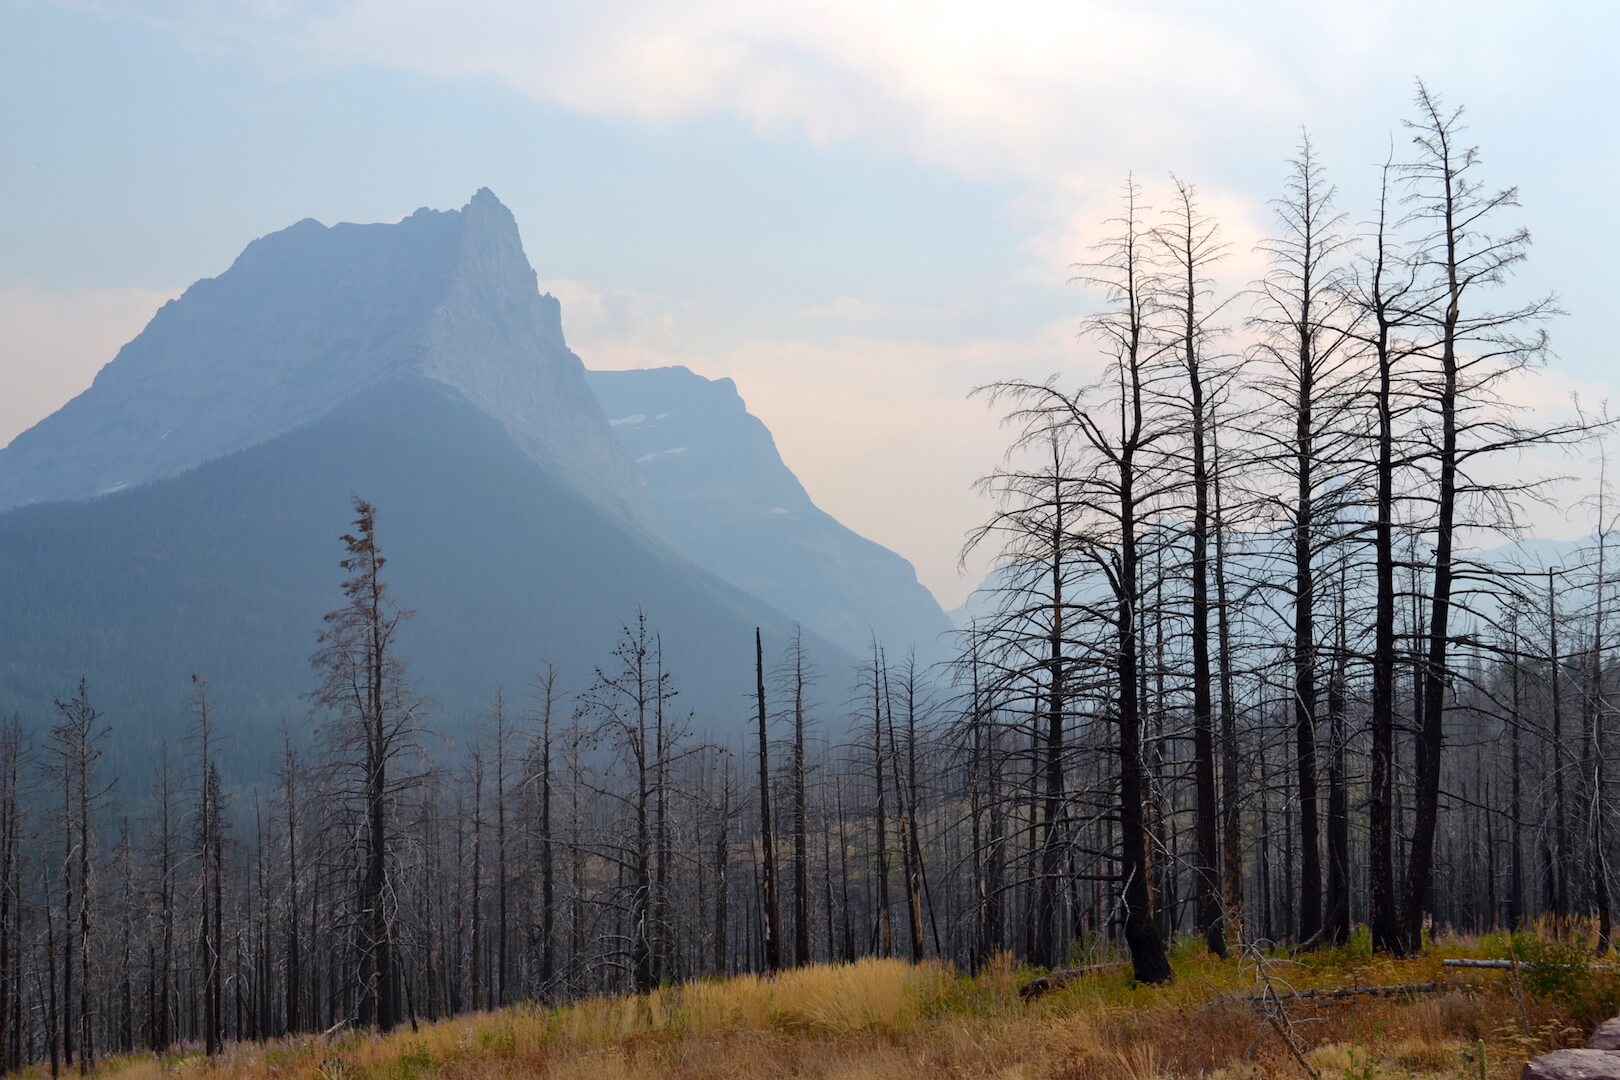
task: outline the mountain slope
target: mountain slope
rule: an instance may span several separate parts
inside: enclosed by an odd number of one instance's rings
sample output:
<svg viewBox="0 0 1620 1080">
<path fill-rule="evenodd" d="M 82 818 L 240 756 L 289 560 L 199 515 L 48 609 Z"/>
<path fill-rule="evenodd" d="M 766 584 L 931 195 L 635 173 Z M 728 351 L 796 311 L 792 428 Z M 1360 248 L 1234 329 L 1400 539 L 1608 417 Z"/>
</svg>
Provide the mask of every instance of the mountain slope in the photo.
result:
<svg viewBox="0 0 1620 1080">
<path fill-rule="evenodd" d="M 398 224 L 324 225 L 309 219 L 250 243 L 226 273 L 196 283 L 162 309 L 78 397 L 0 450 L 0 509 L 41 501 L 87 497 L 169 476 L 296 428 L 378 382 L 416 374 L 439 380 L 499 421 L 522 449 L 560 478 L 626 516 L 634 516 L 639 480 L 605 423 L 584 378 L 582 364 L 564 343 L 557 300 L 540 294 L 511 213 L 485 188 L 459 211 L 420 210 Z"/>
<path fill-rule="evenodd" d="M 348 528 L 354 492 L 375 502 L 399 602 L 418 611 L 403 640 L 420 691 L 437 701 L 434 725 L 459 733 L 500 686 L 519 696 L 535 668 L 549 661 L 578 689 L 607 658 L 619 628 L 644 607 L 662 636 L 667 662 L 707 731 L 723 732 L 748 702 L 751 627 L 761 625 L 773 652 L 799 622 L 826 701 L 843 701 L 850 667 L 874 634 L 895 652 L 916 645 L 926 661 L 947 621 L 905 560 L 849 531 L 813 505 L 729 380 L 710 382 L 682 369 L 590 376 L 564 342 L 558 301 L 540 293 L 511 214 L 485 189 L 457 211 L 421 210 L 393 225 L 299 223 L 251 243 L 223 275 L 198 282 L 162 309 L 77 398 L 0 450 L 0 713 L 16 707 L 37 727 L 82 673 L 121 732 L 118 752 L 145 756 L 178 734 L 191 671 L 205 675 L 251 762 L 273 752 L 281 722 L 307 722 L 308 657 L 323 613 L 339 603 L 338 536 Z M 610 426 L 599 392 L 617 417 L 645 410 L 653 420 Z"/>
<path fill-rule="evenodd" d="M 569 689 L 579 689 L 608 657 L 618 630 L 643 608 L 662 637 L 667 667 L 703 728 L 726 731 L 746 714 L 752 679 L 752 629 L 765 627 L 767 650 L 779 650 L 792 626 L 785 616 L 694 568 L 571 489 L 534 462 L 502 427 L 459 393 L 416 376 L 377 384 L 303 428 L 173 478 L 98 499 L 31 506 L 0 514 L 0 710 L 18 709 L 37 724 L 82 673 L 118 733 L 117 754 L 148 761 L 159 739 L 178 740 L 190 672 L 204 674 L 244 762 L 272 760 L 281 721 L 307 724 L 308 661 L 323 612 L 340 605 L 339 535 L 349 527 L 351 492 L 375 502 L 390 581 L 400 605 L 416 610 L 400 646 L 418 690 L 434 699 L 432 727 L 463 734 L 501 686 L 517 705 L 530 676 L 546 660 L 557 664 Z M 846 670 L 849 659 L 813 635 L 806 644 L 824 670 Z"/>
<path fill-rule="evenodd" d="M 934 659 L 950 623 L 909 563 L 899 555 L 851 531 L 816 506 L 780 456 L 768 428 L 748 412 L 731 379 L 710 380 L 679 366 L 647 370 L 589 372 L 588 378 L 615 430 L 646 478 L 645 494 L 671 542 L 700 565 L 780 609 L 857 656 L 867 650 L 873 635 L 896 652 L 916 646 L 920 658 Z"/>
</svg>

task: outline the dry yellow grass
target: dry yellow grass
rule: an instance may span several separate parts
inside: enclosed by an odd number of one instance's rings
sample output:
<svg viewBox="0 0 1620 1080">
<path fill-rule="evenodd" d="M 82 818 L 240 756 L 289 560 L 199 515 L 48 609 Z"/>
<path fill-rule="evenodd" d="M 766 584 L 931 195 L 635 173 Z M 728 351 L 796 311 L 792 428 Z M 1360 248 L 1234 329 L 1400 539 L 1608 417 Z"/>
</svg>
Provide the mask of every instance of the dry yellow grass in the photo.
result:
<svg viewBox="0 0 1620 1080">
<path fill-rule="evenodd" d="M 235 1046 L 214 1062 L 192 1053 L 158 1059 L 142 1055 L 105 1062 L 103 1073 L 131 1080 L 162 1077 L 339 1080 L 416 1080 L 420 1078 L 737 1078 L 775 1076 L 817 1078 L 1058 1078 L 1062 1080 L 1241 1080 L 1308 1075 L 1285 1042 L 1243 999 L 1257 988 L 1255 966 L 1193 953 L 1176 957 L 1177 981 L 1168 987 L 1133 987 L 1125 971 L 1096 976 L 1028 1005 L 1017 998 L 1018 976 L 1004 960 L 975 977 L 960 977 L 944 965 L 878 961 L 666 988 L 645 996 L 595 999 L 552 1010 L 524 1007 L 431 1024 L 383 1037 L 360 1034 Z M 1363 998 L 1327 1004 L 1296 1003 L 1288 1008 L 1298 1050 L 1322 1080 L 1514 1078 L 1526 1057 L 1585 1034 L 1563 1007 L 1539 1000 L 1521 1009 L 1505 975 L 1480 971 L 1454 992 L 1411 1000 Z M 1442 977 L 1438 956 L 1478 951 L 1456 943 L 1422 959 L 1400 962 L 1344 950 L 1269 965 L 1272 975 L 1296 988 L 1423 982 Z"/>
</svg>

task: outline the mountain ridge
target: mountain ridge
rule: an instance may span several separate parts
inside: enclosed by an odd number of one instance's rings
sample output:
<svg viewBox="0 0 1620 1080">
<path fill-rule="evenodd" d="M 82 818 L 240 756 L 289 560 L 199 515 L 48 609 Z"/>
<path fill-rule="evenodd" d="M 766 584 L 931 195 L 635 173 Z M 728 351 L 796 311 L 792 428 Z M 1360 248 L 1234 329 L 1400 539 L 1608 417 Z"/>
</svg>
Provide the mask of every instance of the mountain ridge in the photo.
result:
<svg viewBox="0 0 1620 1080">
<path fill-rule="evenodd" d="M 250 242 L 223 274 L 199 280 L 169 303 L 97 374 L 92 386 L 0 450 L 0 509 L 59 498 L 84 498 L 166 477 L 293 429 L 376 382 L 414 370 L 453 387 L 501 421 L 525 452 L 627 519 L 643 520 L 638 477 L 610 431 L 584 379 L 584 365 L 565 343 L 557 299 L 541 295 L 513 216 L 487 188 L 482 188 L 458 211 L 419 210 L 395 224 L 321 224 L 309 218 Z"/>
<path fill-rule="evenodd" d="M 500 687 L 516 702 L 539 666 L 553 661 L 569 690 L 581 690 L 612 650 L 618 630 L 643 610 L 658 633 L 682 702 L 710 729 L 740 724 L 751 706 L 753 627 L 763 627 L 767 649 L 779 653 L 793 631 L 793 619 L 696 568 L 557 479 L 528 457 L 496 422 L 443 383 L 414 376 L 375 385 L 302 428 L 171 477 L 98 499 L 42 503 L 0 515 L 0 626 L 30 628 L 0 654 L 0 713 L 39 722 L 82 675 L 121 731 L 120 751 L 140 755 L 181 737 L 189 673 L 206 676 L 220 716 L 231 716 L 246 759 L 273 760 L 281 723 L 304 728 L 313 676 L 308 665 L 323 613 L 342 604 L 339 536 L 350 527 L 352 495 L 374 502 L 390 588 L 400 605 L 417 613 L 403 628 L 399 651 L 418 690 L 432 700 L 433 730 L 457 740 L 472 731 Z M 854 660 L 812 633 L 805 645 L 816 664 L 841 672 Z"/>
<path fill-rule="evenodd" d="M 766 425 L 749 411 L 733 379 L 709 379 L 681 365 L 623 371 L 589 371 L 587 377 L 615 431 L 643 474 L 647 499 L 675 546 L 704 567 L 793 616 L 856 656 L 865 654 L 874 640 L 892 650 L 916 649 L 923 662 L 939 659 L 951 624 L 930 592 L 918 580 L 912 565 L 900 555 L 852 531 L 820 508 L 783 460 Z"/>
<path fill-rule="evenodd" d="M 308 656 L 323 613 L 337 605 L 338 544 L 354 494 L 375 502 L 400 602 L 422 612 L 404 637 L 425 694 L 441 702 L 461 731 L 501 685 L 512 689 L 547 660 L 581 682 L 610 654 L 616 629 L 645 609 L 659 630 L 688 702 L 713 717 L 728 717 L 750 697 L 752 627 L 779 646 L 802 625 L 807 651 L 840 702 L 870 644 L 929 650 L 949 624 L 904 558 L 855 534 L 816 507 L 730 379 L 708 380 L 685 369 L 590 374 L 565 340 L 560 301 L 542 292 L 511 213 L 485 188 L 458 210 L 419 210 L 393 225 L 301 221 L 248 243 L 228 269 L 162 306 L 84 392 L 0 451 L 0 628 L 28 628 L 19 645 L 0 651 L 0 714 L 14 708 L 40 720 L 81 675 L 116 690 L 114 707 L 152 738 L 173 736 L 188 674 L 208 676 L 221 708 L 244 718 L 259 753 L 279 724 L 307 715 Z M 652 424 L 612 424 L 629 398 L 656 418 Z M 680 453 L 644 441 L 678 437 Z"/>
</svg>

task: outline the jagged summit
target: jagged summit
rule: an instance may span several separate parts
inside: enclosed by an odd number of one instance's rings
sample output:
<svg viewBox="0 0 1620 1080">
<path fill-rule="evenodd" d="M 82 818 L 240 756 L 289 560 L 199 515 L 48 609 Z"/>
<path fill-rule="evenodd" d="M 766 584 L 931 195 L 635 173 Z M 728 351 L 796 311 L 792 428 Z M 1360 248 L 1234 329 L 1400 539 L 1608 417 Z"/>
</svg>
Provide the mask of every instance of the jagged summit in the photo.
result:
<svg viewBox="0 0 1620 1080">
<path fill-rule="evenodd" d="M 565 345 L 557 300 L 541 294 L 512 213 L 485 187 L 458 210 L 421 209 L 395 224 L 323 224 L 310 218 L 256 240 L 220 276 L 199 281 L 158 311 L 146 328 L 99 373 L 90 388 L 0 451 L 0 509 L 34 502 L 87 497 L 171 476 L 233 451 L 257 444 L 319 417 L 363 389 L 394 378 L 424 376 L 446 384 L 501 423 L 525 452 L 569 483 L 625 516 L 637 517 L 638 480 L 585 382 L 582 363 Z"/>
</svg>

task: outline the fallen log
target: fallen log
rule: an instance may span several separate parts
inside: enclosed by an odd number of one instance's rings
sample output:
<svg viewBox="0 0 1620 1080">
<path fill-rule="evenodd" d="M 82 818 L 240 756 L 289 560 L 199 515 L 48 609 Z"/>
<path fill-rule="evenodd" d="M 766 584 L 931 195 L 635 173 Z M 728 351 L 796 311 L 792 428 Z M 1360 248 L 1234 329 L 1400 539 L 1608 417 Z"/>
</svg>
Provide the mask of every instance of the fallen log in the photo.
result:
<svg viewBox="0 0 1620 1080">
<path fill-rule="evenodd" d="M 1443 967 L 1456 968 L 1500 970 L 1510 970 L 1516 967 L 1521 970 L 1535 970 L 1539 968 L 1566 969 L 1576 965 L 1565 963 L 1538 964 L 1525 961 L 1515 961 L 1507 959 L 1443 959 Z M 1613 969 L 1616 965 L 1611 961 L 1591 961 L 1587 964 L 1591 969 L 1603 971 Z"/>
<path fill-rule="evenodd" d="M 1265 1004 L 1275 1000 L 1284 1002 L 1319 999 L 1324 1000 L 1340 1000 L 1361 996 L 1395 997 L 1446 992 L 1457 988 L 1456 984 L 1448 982 L 1429 982 L 1376 986 L 1356 986 L 1331 989 L 1319 988 L 1275 994 L 1258 994 L 1238 999 L 1253 1004 Z"/>
<path fill-rule="evenodd" d="M 1055 969 L 1044 976 L 1039 977 L 1028 983 L 1019 990 L 1019 995 L 1022 1000 L 1029 1001 L 1066 986 L 1087 976 L 1127 966 L 1124 962 L 1112 962 L 1078 967 Z"/>
</svg>

